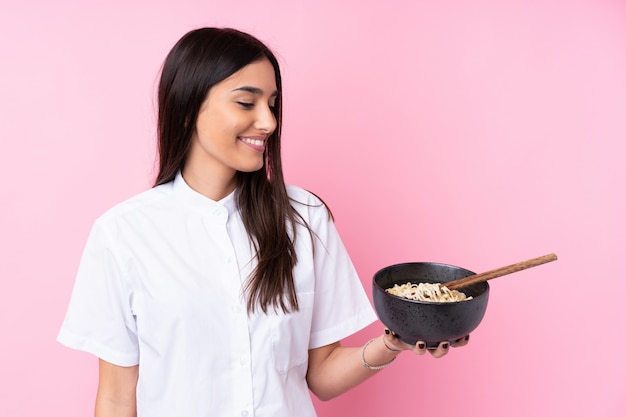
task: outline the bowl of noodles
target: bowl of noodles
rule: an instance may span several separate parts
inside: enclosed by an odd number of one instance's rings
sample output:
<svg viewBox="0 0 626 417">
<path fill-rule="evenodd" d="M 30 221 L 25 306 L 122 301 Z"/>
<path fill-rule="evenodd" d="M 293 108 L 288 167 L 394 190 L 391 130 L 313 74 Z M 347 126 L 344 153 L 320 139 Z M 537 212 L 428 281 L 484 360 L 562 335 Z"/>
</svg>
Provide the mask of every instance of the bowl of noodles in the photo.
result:
<svg viewBox="0 0 626 417">
<path fill-rule="evenodd" d="M 375 309 L 382 323 L 406 343 L 414 345 L 419 341 L 426 342 L 428 348 L 434 348 L 442 341 L 448 341 L 452 344 L 458 339 L 470 334 L 481 322 L 485 314 L 489 295 L 489 286 L 487 282 L 480 282 L 456 291 L 450 291 L 442 284 L 474 274 L 474 272 L 452 265 L 428 262 L 415 262 L 388 266 L 375 273 L 373 280 L 373 299 Z"/>
</svg>

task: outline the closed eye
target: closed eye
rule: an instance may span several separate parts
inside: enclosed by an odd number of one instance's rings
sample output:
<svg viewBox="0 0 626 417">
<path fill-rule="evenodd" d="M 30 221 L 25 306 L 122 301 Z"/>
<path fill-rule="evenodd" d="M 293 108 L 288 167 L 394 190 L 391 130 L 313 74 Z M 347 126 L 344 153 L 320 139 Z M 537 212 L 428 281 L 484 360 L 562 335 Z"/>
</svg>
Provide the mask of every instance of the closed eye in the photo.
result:
<svg viewBox="0 0 626 417">
<path fill-rule="evenodd" d="M 238 101 L 237 103 L 241 106 L 246 109 L 250 109 L 254 107 L 254 103 L 244 102 Z"/>
</svg>

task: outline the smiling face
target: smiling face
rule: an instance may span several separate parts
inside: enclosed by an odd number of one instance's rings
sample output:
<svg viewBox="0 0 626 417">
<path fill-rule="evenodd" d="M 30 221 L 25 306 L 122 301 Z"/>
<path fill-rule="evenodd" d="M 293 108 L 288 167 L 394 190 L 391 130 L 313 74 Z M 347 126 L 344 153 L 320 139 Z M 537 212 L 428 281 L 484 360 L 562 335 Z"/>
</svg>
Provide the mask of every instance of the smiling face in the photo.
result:
<svg viewBox="0 0 626 417">
<path fill-rule="evenodd" d="M 235 177 L 236 171 L 251 172 L 261 169 L 264 163 L 264 153 L 267 139 L 274 131 L 277 125 L 273 110 L 276 98 L 278 94 L 274 69 L 271 63 L 265 58 L 248 65 L 212 87 L 200 108 L 188 155 L 182 174 L 186 181 L 191 187 L 213 199 L 218 199 L 231 192 L 236 186 Z"/>
</svg>

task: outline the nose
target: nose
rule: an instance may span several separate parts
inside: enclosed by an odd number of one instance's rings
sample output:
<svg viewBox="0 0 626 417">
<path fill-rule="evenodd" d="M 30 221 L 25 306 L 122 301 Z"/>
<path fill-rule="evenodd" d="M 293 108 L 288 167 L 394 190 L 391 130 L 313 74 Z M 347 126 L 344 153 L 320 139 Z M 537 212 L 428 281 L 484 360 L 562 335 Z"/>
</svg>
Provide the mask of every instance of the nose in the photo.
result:
<svg viewBox="0 0 626 417">
<path fill-rule="evenodd" d="M 257 106 L 258 112 L 254 126 L 257 129 L 266 132 L 268 136 L 276 129 L 277 125 L 276 119 L 272 110 L 269 106 Z"/>
</svg>

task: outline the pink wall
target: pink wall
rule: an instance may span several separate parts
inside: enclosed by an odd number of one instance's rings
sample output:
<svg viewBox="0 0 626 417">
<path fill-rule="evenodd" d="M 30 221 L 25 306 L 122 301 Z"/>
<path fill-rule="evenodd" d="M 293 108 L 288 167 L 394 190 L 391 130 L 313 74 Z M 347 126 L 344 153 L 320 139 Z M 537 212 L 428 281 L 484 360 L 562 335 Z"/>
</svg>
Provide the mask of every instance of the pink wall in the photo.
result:
<svg viewBox="0 0 626 417">
<path fill-rule="evenodd" d="M 480 271 L 552 252 L 559 254 L 557 262 L 494 281 L 489 309 L 469 345 L 440 360 L 403 355 L 392 367 L 339 399 L 317 404 L 320 416 L 460 415 L 493 417 L 562 416 L 623 416 L 626 410 L 623 349 L 626 344 L 623 304 L 625 243 L 626 67 L 626 4 L 618 0 L 404 1 L 386 7 L 379 1 L 90 1 L 0 1 L 0 175 L 4 180 L 0 222 L 0 416 L 85 416 L 91 414 L 96 379 L 96 359 L 60 346 L 54 340 L 68 301 L 81 250 L 94 217 L 113 204 L 149 186 L 152 175 L 154 126 L 153 92 L 159 67 L 170 46 L 188 29 L 206 25 L 233 26 L 253 32 L 273 46 L 282 58 L 286 94 L 285 161 L 288 180 L 314 190 L 332 206 L 340 229 L 369 293 L 372 273 L 391 263 L 423 260 L 445 262 Z M 378 323 L 350 339 L 360 345 L 383 330 Z"/>
</svg>

